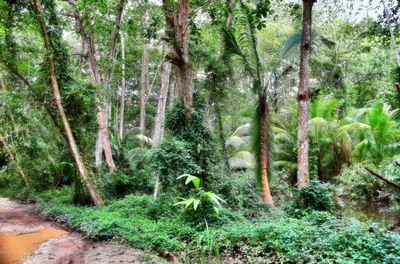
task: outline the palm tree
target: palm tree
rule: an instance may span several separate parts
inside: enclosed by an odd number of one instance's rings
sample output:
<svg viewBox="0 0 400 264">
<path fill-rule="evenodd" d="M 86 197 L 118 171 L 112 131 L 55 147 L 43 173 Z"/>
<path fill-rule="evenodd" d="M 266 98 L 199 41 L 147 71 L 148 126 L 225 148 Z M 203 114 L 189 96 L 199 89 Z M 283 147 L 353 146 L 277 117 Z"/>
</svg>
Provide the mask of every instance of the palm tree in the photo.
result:
<svg viewBox="0 0 400 264">
<path fill-rule="evenodd" d="M 367 162 L 379 163 L 385 157 L 389 157 L 394 155 L 400 153 L 400 148 L 399 144 L 400 138 L 400 125 L 394 120 L 398 110 L 390 111 L 389 108 L 381 103 L 376 103 L 365 115 L 365 123 L 369 126 L 369 130 L 360 131 L 359 136 L 359 142 L 355 148 L 354 156 L 360 160 Z"/>
<path fill-rule="evenodd" d="M 257 97 L 257 105 L 252 125 L 253 129 L 253 146 L 257 161 L 256 166 L 257 177 L 262 189 L 262 201 L 273 208 L 274 204 L 270 191 L 268 180 L 268 151 L 269 147 L 268 132 L 268 126 L 269 106 L 267 101 L 266 86 L 264 82 L 264 72 L 258 48 L 258 40 L 256 34 L 256 30 L 257 22 L 251 12 L 251 8 L 241 1 L 239 1 L 240 7 L 243 13 L 244 17 L 245 34 L 238 41 L 234 29 L 224 30 L 225 50 L 225 55 L 230 56 L 234 55 L 239 59 L 243 66 L 243 70 L 246 75 L 251 78 L 252 84 L 252 91 Z"/>
</svg>

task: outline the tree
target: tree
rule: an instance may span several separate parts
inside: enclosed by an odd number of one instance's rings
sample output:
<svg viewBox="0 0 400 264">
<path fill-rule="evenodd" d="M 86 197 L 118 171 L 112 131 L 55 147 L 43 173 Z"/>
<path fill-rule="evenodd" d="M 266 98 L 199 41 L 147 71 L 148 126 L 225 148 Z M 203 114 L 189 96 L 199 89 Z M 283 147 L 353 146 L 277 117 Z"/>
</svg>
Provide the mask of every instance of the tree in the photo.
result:
<svg viewBox="0 0 400 264">
<path fill-rule="evenodd" d="M 94 186 L 91 179 L 90 172 L 86 167 L 84 163 L 76 143 L 67 117 L 65 113 L 64 108 L 62 104 L 60 91 L 59 89 L 55 71 L 55 65 L 53 59 L 54 55 L 51 40 L 48 34 L 44 18 L 42 12 L 42 8 L 39 0 L 33 0 L 35 14 L 36 14 L 45 48 L 47 53 L 47 61 L 49 69 L 50 77 L 50 83 L 53 91 L 53 95 L 56 106 L 63 125 L 65 134 L 68 141 L 68 144 L 72 155 L 79 173 L 88 190 L 91 197 L 94 203 L 99 206 L 103 204 L 103 201 L 98 192 Z"/>
<path fill-rule="evenodd" d="M 303 0 L 303 25 L 301 47 L 300 69 L 299 78 L 299 85 L 297 98 L 298 102 L 298 125 L 297 140 L 298 148 L 297 163 L 298 161 L 297 181 L 298 187 L 301 188 L 308 184 L 309 180 L 309 165 L 308 156 L 309 146 L 307 130 L 308 132 L 308 103 L 310 94 L 309 89 L 309 64 L 311 48 L 312 18 L 312 10 L 315 0 Z"/>
<path fill-rule="evenodd" d="M 178 94 L 183 103 L 185 110 L 185 125 L 188 126 L 193 100 L 192 68 L 189 56 L 188 40 L 189 22 L 188 16 L 189 16 L 189 0 L 179 0 L 177 11 L 175 11 L 175 6 L 172 0 L 163 0 L 163 5 L 167 27 L 167 39 L 171 46 L 166 58 L 174 65 L 176 66 L 176 82 Z"/>
<path fill-rule="evenodd" d="M 91 82 L 96 86 L 100 86 L 104 91 L 107 87 L 112 77 L 112 66 L 104 70 L 104 75 L 101 77 L 99 66 L 93 30 L 88 30 L 85 26 L 76 4 L 75 0 L 67 0 L 72 9 L 72 16 L 74 17 L 76 29 L 81 38 L 81 55 L 86 60 L 89 70 Z M 95 161 L 97 166 L 101 165 L 103 156 L 103 152 L 108 166 L 111 170 L 115 170 L 115 164 L 112 156 L 112 152 L 109 138 L 107 130 L 108 126 L 108 120 L 109 116 L 108 109 L 109 108 L 108 99 L 101 95 L 102 91 L 98 91 L 98 96 L 101 104 L 97 106 L 97 120 L 99 127 L 97 135 L 95 154 Z M 115 60 L 117 38 L 119 34 L 120 27 L 125 4 L 125 0 L 120 0 L 117 7 L 117 11 L 113 28 L 110 38 L 111 42 L 110 46 L 107 50 L 107 55 L 110 60 L 113 65 Z"/>
<path fill-rule="evenodd" d="M 155 148 L 159 147 L 160 144 L 163 137 L 164 129 L 165 112 L 168 93 L 170 81 L 171 69 L 171 65 L 168 61 L 164 61 L 162 65 L 161 76 L 161 84 L 158 97 L 158 102 L 157 111 L 155 119 L 153 132 L 152 143 L 152 147 Z M 158 196 L 159 186 L 159 177 L 157 174 L 155 177 L 155 184 L 153 192 L 153 196 L 156 198 Z"/>
<path fill-rule="evenodd" d="M 268 179 L 268 167 L 269 157 L 268 153 L 269 147 L 269 129 L 268 125 L 269 109 L 266 91 L 267 85 L 264 81 L 264 73 L 259 52 L 258 41 L 256 34 L 256 30 L 260 22 L 256 19 L 257 9 L 253 10 L 244 2 L 240 1 L 240 6 L 245 18 L 245 38 L 240 38 L 240 41 L 238 42 L 233 30 L 224 30 L 225 46 L 226 55 L 235 55 L 239 58 L 246 75 L 250 77 L 253 84 L 252 89 L 253 93 L 257 95 L 257 105 L 255 115 L 253 121 L 253 146 L 257 159 L 257 172 L 258 180 L 261 186 L 262 192 L 262 201 L 273 208 L 274 204 L 270 191 Z M 248 48 L 246 51 L 244 47 Z"/>
</svg>

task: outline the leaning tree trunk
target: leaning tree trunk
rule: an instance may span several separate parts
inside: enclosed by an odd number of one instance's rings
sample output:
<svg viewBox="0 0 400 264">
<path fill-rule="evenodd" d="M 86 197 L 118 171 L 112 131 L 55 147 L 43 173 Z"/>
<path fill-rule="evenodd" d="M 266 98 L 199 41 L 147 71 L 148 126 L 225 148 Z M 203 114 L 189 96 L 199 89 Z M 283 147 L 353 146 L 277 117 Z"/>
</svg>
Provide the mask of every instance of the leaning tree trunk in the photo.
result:
<svg viewBox="0 0 400 264">
<path fill-rule="evenodd" d="M 4 147 L 5 150 L 7 154 L 13 162 L 17 170 L 25 184 L 28 188 L 30 186 L 26 176 L 23 169 L 19 162 L 17 155 L 11 148 L 7 143 L 4 137 L 0 134 L 0 142 Z"/>
<path fill-rule="evenodd" d="M 260 140 L 259 144 L 260 144 L 259 156 L 260 162 L 260 178 L 262 193 L 262 199 L 264 203 L 271 207 L 274 207 L 274 203 L 270 191 L 268 180 L 268 165 L 269 161 L 268 148 L 269 143 L 268 132 L 268 111 L 269 111 L 265 93 L 264 93 L 259 97 L 260 103 L 259 101 L 260 127 L 260 133 L 259 131 Z"/>
<path fill-rule="evenodd" d="M 45 23 L 45 21 L 42 15 L 42 8 L 39 0 L 33 0 L 35 13 L 36 13 L 43 39 L 48 58 L 47 58 L 49 69 L 51 85 L 53 92 L 54 100 L 56 104 L 58 112 L 62 121 L 64 129 L 64 132 L 68 141 L 69 149 L 71 153 L 80 176 L 85 184 L 94 203 L 99 206 L 103 205 L 103 201 L 98 192 L 95 188 L 91 181 L 90 172 L 86 168 L 83 161 L 74 138 L 73 134 L 66 115 L 61 101 L 61 96 L 56 77 L 55 68 L 53 58 L 54 56 L 50 38 L 49 37 Z"/>
<path fill-rule="evenodd" d="M 121 93 L 120 103 L 119 122 L 119 136 L 120 140 L 122 140 L 124 132 L 124 116 L 125 106 L 126 86 L 126 80 L 125 61 L 125 43 L 123 34 L 121 34 L 121 53 L 122 63 L 121 68 L 122 74 Z"/>
<path fill-rule="evenodd" d="M 169 89 L 169 85 L 171 72 L 171 63 L 167 62 L 163 62 L 161 73 L 161 85 L 159 94 L 158 99 L 157 113 L 155 119 L 155 123 L 153 135 L 153 149 L 159 146 L 163 137 L 164 127 L 165 112 L 168 93 Z M 154 198 L 157 198 L 159 190 L 160 183 L 158 174 L 153 178 L 155 178 L 155 184 L 154 188 L 153 193 Z"/>
<path fill-rule="evenodd" d="M 298 154 L 297 161 L 298 165 L 297 182 L 298 187 L 301 188 L 307 185 L 309 181 L 309 163 L 308 156 L 309 146 L 307 130 L 308 120 L 309 88 L 309 63 L 311 48 L 311 37 L 312 15 L 312 9 L 314 0 L 303 0 L 303 26 L 301 46 L 301 57 L 300 66 L 298 96 L 297 95 L 298 107 L 298 127 L 297 134 Z"/>
<path fill-rule="evenodd" d="M 146 125 L 146 108 L 147 98 L 149 91 L 149 85 L 150 87 L 149 80 L 149 47 L 148 43 L 145 43 L 143 49 L 141 65 L 141 73 L 140 88 L 140 92 L 139 96 L 140 98 L 140 126 L 141 134 L 145 135 Z"/>
</svg>

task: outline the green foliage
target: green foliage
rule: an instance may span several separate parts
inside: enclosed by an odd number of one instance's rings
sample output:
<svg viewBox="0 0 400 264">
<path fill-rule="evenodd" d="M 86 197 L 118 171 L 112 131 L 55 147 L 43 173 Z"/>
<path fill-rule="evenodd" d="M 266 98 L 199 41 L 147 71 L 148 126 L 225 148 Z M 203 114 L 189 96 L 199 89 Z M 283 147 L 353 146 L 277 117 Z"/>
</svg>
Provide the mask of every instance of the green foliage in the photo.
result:
<svg viewBox="0 0 400 264">
<path fill-rule="evenodd" d="M 313 180 L 303 188 L 295 192 L 293 206 L 296 209 L 306 209 L 320 211 L 324 211 L 333 212 L 335 209 L 335 195 L 334 191 L 333 186 L 327 183 L 322 183 L 317 180 Z"/>
<path fill-rule="evenodd" d="M 344 169 L 342 173 L 337 178 L 339 182 L 339 186 L 343 193 L 353 199 L 366 199 L 370 200 L 373 199 L 377 200 L 395 202 L 400 200 L 400 195 L 398 191 L 370 174 L 365 168 L 363 164 L 356 163 Z M 373 169 L 391 181 L 399 183 L 400 181 L 400 166 L 396 164 L 400 162 L 400 156 L 397 156 L 386 158 L 378 165 L 380 166 L 373 167 Z M 372 166 L 369 163 L 368 166 Z"/>
<path fill-rule="evenodd" d="M 209 217 L 215 214 L 218 214 L 221 207 L 221 203 L 225 202 L 222 198 L 213 192 L 205 191 L 200 187 L 201 180 L 197 177 L 189 174 L 183 174 L 176 179 L 186 178 L 185 185 L 192 183 L 195 189 L 193 195 L 188 198 L 181 198 L 181 200 L 173 205 L 178 206 L 183 206 L 187 209 L 189 209 L 190 218 L 196 221 L 200 221 Z"/>
<path fill-rule="evenodd" d="M 181 102 L 176 102 L 172 109 L 168 111 L 165 125 L 169 135 L 164 139 L 159 148 L 154 150 L 152 161 L 152 165 L 155 170 L 159 172 L 162 185 L 163 188 L 170 188 L 175 186 L 174 182 L 177 176 L 186 173 L 199 177 L 205 186 L 207 186 L 214 181 L 213 172 L 218 162 L 218 157 L 215 152 L 215 142 L 209 129 L 204 124 L 204 118 L 206 103 L 204 96 L 195 92 L 194 97 L 193 109 L 191 113 L 189 125 L 186 127 L 184 122 L 185 118 L 185 111 Z"/>
</svg>

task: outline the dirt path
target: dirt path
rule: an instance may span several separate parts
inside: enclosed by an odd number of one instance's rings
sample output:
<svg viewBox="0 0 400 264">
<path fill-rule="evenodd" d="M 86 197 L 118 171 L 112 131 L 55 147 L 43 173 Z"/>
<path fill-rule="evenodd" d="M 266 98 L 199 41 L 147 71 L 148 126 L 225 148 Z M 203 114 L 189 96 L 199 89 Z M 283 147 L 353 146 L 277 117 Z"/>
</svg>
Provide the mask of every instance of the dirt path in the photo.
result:
<svg viewBox="0 0 400 264">
<path fill-rule="evenodd" d="M 142 251 L 130 248 L 113 243 L 97 242 L 86 241 L 81 234 L 67 231 L 51 222 L 45 221 L 31 213 L 33 207 L 29 205 L 22 205 L 4 198 L 0 198 L 0 264 L 12 264 L 16 263 L 31 264 L 87 264 L 91 263 L 95 264 L 108 263 L 165 263 L 161 259 L 147 254 Z"/>
</svg>

